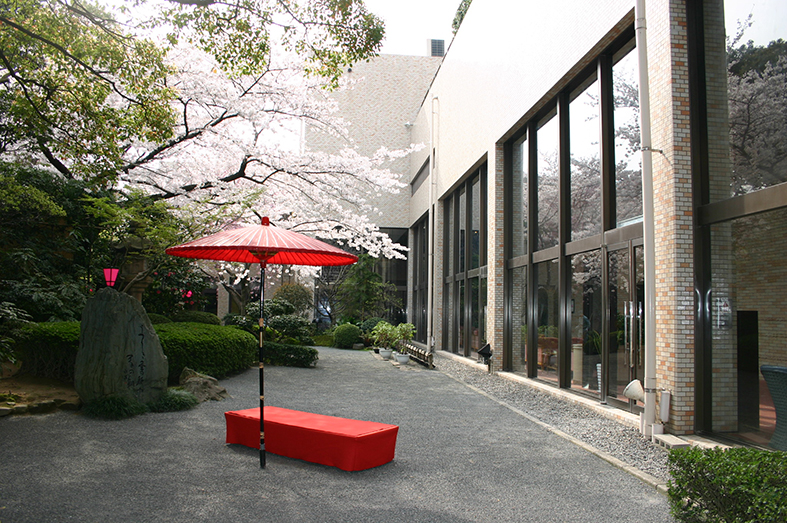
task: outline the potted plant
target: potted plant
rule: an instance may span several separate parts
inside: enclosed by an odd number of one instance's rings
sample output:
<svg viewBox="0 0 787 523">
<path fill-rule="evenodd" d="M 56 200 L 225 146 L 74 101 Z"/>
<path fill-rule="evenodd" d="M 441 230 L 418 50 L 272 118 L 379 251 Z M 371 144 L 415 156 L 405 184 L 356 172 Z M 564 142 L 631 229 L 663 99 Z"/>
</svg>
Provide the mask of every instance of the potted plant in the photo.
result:
<svg viewBox="0 0 787 523">
<path fill-rule="evenodd" d="M 395 327 L 396 335 L 396 339 L 393 345 L 398 348 L 404 343 L 411 340 L 413 338 L 415 331 L 414 325 L 409 323 L 402 323 Z M 404 364 L 408 362 L 410 357 L 408 353 L 404 352 L 397 352 L 396 357 L 397 361 L 401 364 Z"/>
<path fill-rule="evenodd" d="M 391 356 L 393 351 L 393 347 L 397 340 L 397 336 L 398 336 L 396 327 L 385 321 L 381 321 L 372 329 L 370 337 L 375 346 L 379 348 L 378 353 L 382 356 L 384 360 L 388 360 Z"/>
</svg>

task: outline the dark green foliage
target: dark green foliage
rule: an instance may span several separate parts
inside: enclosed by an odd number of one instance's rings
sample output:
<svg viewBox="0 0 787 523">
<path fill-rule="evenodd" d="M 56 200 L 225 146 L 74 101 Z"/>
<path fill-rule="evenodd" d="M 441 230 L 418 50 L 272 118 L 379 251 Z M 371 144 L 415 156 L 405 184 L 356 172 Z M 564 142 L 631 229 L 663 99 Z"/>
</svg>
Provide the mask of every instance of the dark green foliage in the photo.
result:
<svg viewBox="0 0 787 523">
<path fill-rule="evenodd" d="M 738 76 L 743 76 L 750 71 L 754 70 L 761 74 L 764 72 L 768 64 L 772 65 L 776 65 L 780 58 L 787 57 L 787 42 L 782 39 L 778 39 L 769 43 L 768 46 L 755 46 L 752 41 L 735 49 L 728 50 L 728 63 L 732 64 L 729 68 L 730 72 Z"/>
<path fill-rule="evenodd" d="M 722 449 L 718 448 L 705 449 L 693 448 L 674 450 L 669 455 L 669 463 L 672 479 L 669 484 L 668 495 L 673 516 L 679 521 L 697 523 L 743 523 L 747 522 L 774 523 L 787 521 L 787 453 L 747 448 Z"/>
<path fill-rule="evenodd" d="M 455 36 L 460 27 L 464 18 L 469 7 L 473 0 L 461 0 L 460 4 L 456 11 L 454 19 L 452 23 L 452 31 Z"/>
<path fill-rule="evenodd" d="M 313 337 L 314 345 L 324 347 L 334 347 L 334 338 L 333 334 L 327 333 L 317 335 Z"/>
<path fill-rule="evenodd" d="M 375 317 L 366 320 L 361 323 L 360 328 L 364 335 L 368 335 L 374 328 L 379 322 L 384 321 L 384 319 L 379 317 Z"/>
<path fill-rule="evenodd" d="M 147 313 L 149 319 L 153 325 L 167 323 L 172 323 L 172 320 L 163 315 L 154 313 Z"/>
<path fill-rule="evenodd" d="M 195 407 L 199 404 L 199 400 L 192 393 L 182 390 L 172 389 L 168 389 L 158 401 L 148 404 L 148 406 L 151 412 L 173 412 L 177 411 L 188 410 Z"/>
<path fill-rule="evenodd" d="M 86 404 L 82 408 L 82 412 L 89 417 L 104 419 L 114 420 L 125 419 L 148 412 L 148 407 L 142 403 L 130 398 L 113 396 L 96 399 Z"/>
<path fill-rule="evenodd" d="M 367 254 L 361 254 L 357 263 L 349 267 L 344 278 L 337 290 L 337 297 L 339 301 L 342 318 L 364 321 L 370 318 L 384 316 L 387 311 L 400 307 L 401 303 L 398 297 L 396 286 L 392 283 L 384 281 L 380 273 L 379 260 Z"/>
<path fill-rule="evenodd" d="M 215 325 L 221 325 L 221 321 L 218 316 L 210 312 L 194 311 L 180 311 L 173 315 L 171 319 L 175 322 L 180 322 L 201 323 Z"/>
<path fill-rule="evenodd" d="M 311 337 L 311 331 L 312 327 L 310 322 L 301 316 L 289 315 L 280 315 L 269 319 L 266 326 L 278 332 L 280 337 L 286 337 L 296 339 L 300 344 L 309 345 L 313 344 Z"/>
<path fill-rule="evenodd" d="M 309 347 L 271 342 L 264 342 L 264 364 L 269 365 L 278 366 L 302 367 L 306 368 L 315 366 L 318 359 L 318 353 L 317 349 Z"/>
<path fill-rule="evenodd" d="M 299 314 L 303 313 L 313 308 L 314 300 L 313 293 L 302 284 L 287 283 L 282 285 L 275 291 L 273 296 L 274 300 L 282 299 L 293 305 L 294 309 L 294 313 Z"/>
<path fill-rule="evenodd" d="M 361 340 L 361 330 L 357 325 L 346 323 L 336 327 L 334 331 L 334 342 L 336 347 L 341 348 L 351 348 L 355 343 L 359 343 Z"/>
<path fill-rule="evenodd" d="M 53 378 L 73 383 L 76 357 L 79 346 L 80 322 L 52 322 L 50 323 L 35 323 L 27 324 L 18 331 L 18 336 L 14 348 L 22 363 L 21 372 L 41 377 Z"/>
<path fill-rule="evenodd" d="M 269 319 L 276 316 L 295 314 L 296 309 L 294 305 L 285 299 L 279 298 L 275 298 L 270 300 L 265 300 L 264 305 L 264 310 L 265 318 Z M 250 304 L 247 308 L 247 314 L 252 315 L 256 318 L 259 318 L 259 304 L 255 303 L 256 304 Z"/>
<path fill-rule="evenodd" d="M 184 367 L 188 367 L 202 373 L 221 379 L 230 374 L 247 369 L 256 361 L 258 350 L 258 341 L 253 335 L 238 328 L 198 323 L 169 323 L 154 326 L 161 342 L 164 354 L 168 357 L 170 382 L 176 383 Z"/>
<path fill-rule="evenodd" d="M 236 326 L 250 333 L 255 334 L 259 332 L 258 325 L 258 319 L 252 319 L 250 315 L 245 316 L 235 313 L 230 313 L 224 316 L 223 321 L 224 325 L 231 326 Z"/>
<path fill-rule="evenodd" d="M 164 260 L 158 271 L 152 273 L 152 282 L 145 290 L 142 300 L 143 305 L 148 312 L 170 315 L 177 311 L 181 311 L 193 308 L 201 309 L 206 302 L 206 298 L 202 292 L 211 285 L 209 278 L 201 271 L 197 267 L 191 259 L 179 258 L 170 256 Z"/>
</svg>

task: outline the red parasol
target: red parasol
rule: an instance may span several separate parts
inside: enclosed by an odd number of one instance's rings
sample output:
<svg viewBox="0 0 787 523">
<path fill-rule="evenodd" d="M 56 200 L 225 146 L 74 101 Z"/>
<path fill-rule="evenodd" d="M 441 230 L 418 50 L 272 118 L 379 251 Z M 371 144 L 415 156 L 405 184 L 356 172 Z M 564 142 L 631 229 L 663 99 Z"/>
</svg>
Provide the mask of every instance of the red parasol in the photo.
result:
<svg viewBox="0 0 787 523">
<path fill-rule="evenodd" d="M 323 266 L 334 266 L 349 265 L 359 261 L 356 256 L 323 242 L 289 230 L 271 227 L 268 217 L 263 217 L 261 225 L 247 227 L 224 231 L 174 247 L 167 249 L 166 254 L 182 257 L 248 263 L 260 263 L 261 267 L 259 367 L 260 387 L 260 467 L 265 468 L 264 421 L 264 376 L 263 369 L 264 347 L 263 340 L 264 324 L 263 315 L 265 266 L 271 263 L 277 264 Z"/>
</svg>

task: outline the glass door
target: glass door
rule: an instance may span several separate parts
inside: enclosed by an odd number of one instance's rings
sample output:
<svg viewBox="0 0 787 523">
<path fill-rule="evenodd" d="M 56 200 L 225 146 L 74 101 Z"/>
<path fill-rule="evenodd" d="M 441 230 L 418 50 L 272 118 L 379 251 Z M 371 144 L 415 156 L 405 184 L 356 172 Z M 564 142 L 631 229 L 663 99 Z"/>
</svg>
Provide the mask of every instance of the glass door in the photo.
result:
<svg viewBox="0 0 787 523">
<path fill-rule="evenodd" d="M 608 357 L 608 393 L 607 397 L 610 402 L 628 406 L 632 412 L 641 410 L 644 405 L 641 401 L 633 401 L 623 396 L 623 389 L 634 379 L 642 379 L 644 372 L 644 262 L 643 247 L 629 242 L 621 248 L 610 249 L 608 256 L 608 278 L 609 332 L 607 345 Z"/>
</svg>

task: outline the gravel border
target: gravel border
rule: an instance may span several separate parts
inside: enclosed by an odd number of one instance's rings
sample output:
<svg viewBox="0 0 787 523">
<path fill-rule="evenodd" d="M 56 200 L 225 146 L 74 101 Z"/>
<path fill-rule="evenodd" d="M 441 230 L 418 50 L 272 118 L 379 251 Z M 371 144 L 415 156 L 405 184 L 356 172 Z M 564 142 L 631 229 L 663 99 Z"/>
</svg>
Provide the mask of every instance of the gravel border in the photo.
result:
<svg viewBox="0 0 787 523">
<path fill-rule="evenodd" d="M 638 430 L 577 404 L 546 393 L 530 386 L 481 370 L 469 360 L 465 363 L 439 353 L 435 365 L 437 370 L 498 402 L 532 421 L 577 444 L 661 490 L 666 492 L 666 483 L 670 478 L 667 461 L 668 451 L 644 438 Z"/>
</svg>

